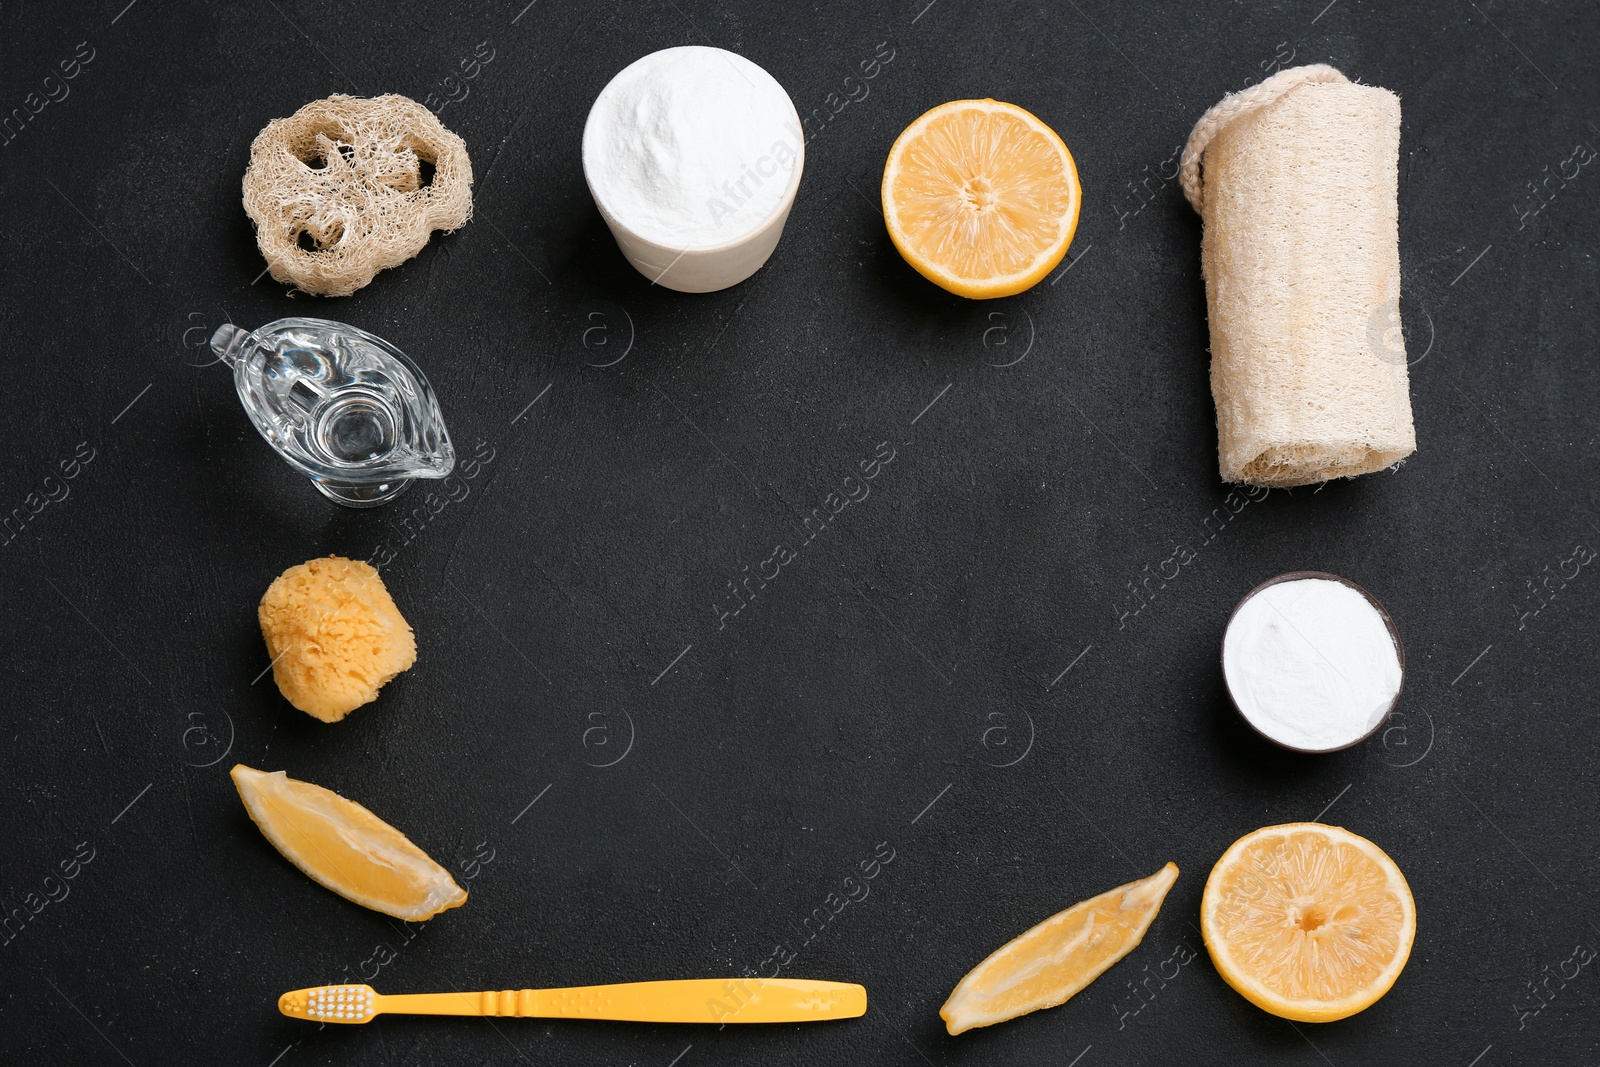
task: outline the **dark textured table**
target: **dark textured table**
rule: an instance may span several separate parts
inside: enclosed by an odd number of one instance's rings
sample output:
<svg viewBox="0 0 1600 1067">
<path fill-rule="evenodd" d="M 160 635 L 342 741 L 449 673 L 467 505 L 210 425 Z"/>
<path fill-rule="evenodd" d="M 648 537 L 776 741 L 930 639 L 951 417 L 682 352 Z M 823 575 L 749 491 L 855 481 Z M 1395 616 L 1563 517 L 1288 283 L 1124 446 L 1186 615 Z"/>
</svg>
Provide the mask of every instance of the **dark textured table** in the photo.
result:
<svg viewBox="0 0 1600 1067">
<path fill-rule="evenodd" d="M 1596 343 L 1600 14 L 1578 2 L 995 4 L 950 0 L 845 5 L 583 4 L 47 3 L 4 2 L 0 252 L 4 260 L 4 847 L 0 1062 L 21 1064 L 1065 1064 L 1248 1063 L 1592 1064 L 1600 1057 L 1596 667 Z M 1230 495 L 1217 476 L 1197 221 L 1173 181 L 1176 148 L 1207 105 L 1278 67 L 1320 61 L 1402 95 L 1401 258 L 1419 452 L 1400 470 L 1316 489 Z M 806 176 L 777 255 L 747 284 L 705 297 L 654 289 L 623 262 L 586 193 L 578 152 L 587 105 L 614 72 L 649 50 L 697 42 L 732 48 L 770 69 L 807 117 Z M 475 219 L 349 299 L 293 296 L 264 274 L 239 197 L 250 140 L 266 122 L 334 91 L 427 99 L 468 143 L 477 175 Z M 1399 984 L 1366 1013 L 1333 1025 L 1294 1025 L 1256 1010 L 1217 978 L 1196 930 L 1204 875 L 1229 841 L 1262 824 L 1320 818 L 1370 836 L 1401 864 L 1418 899 L 1419 937 Z M 269 452 L 202 344 L 215 326 L 301 314 L 338 318 L 392 339 L 432 376 L 464 462 L 450 491 L 363 513 L 336 508 Z M 1028 107 L 1075 151 L 1087 199 L 1069 265 L 1023 296 L 985 304 L 954 299 L 913 274 L 886 239 L 875 190 L 893 136 L 934 103 L 987 94 Z M 1379 738 L 1338 755 L 1296 758 L 1257 741 L 1225 706 L 1216 652 L 1225 614 L 1249 586 L 1297 567 L 1333 570 L 1373 590 L 1396 616 L 1411 668 L 1397 714 Z M 762 1028 L 388 1018 L 362 1028 L 317 1028 L 276 1014 L 281 990 L 366 977 L 382 992 L 502 988 L 749 973 L 780 954 L 787 974 L 864 982 L 872 1006 L 855 1022 Z M 329 552 L 376 560 L 419 639 L 419 662 L 342 725 L 324 726 L 288 706 L 272 686 L 254 606 L 276 573 Z M 320 783 L 368 804 L 452 869 L 472 896 L 467 906 L 411 927 L 340 900 L 285 863 L 249 822 L 225 772 L 236 760 Z M 1184 872 L 1142 947 L 1064 1007 L 952 1040 L 936 1014 L 953 983 L 990 950 L 1044 916 L 1174 860 Z"/>
</svg>

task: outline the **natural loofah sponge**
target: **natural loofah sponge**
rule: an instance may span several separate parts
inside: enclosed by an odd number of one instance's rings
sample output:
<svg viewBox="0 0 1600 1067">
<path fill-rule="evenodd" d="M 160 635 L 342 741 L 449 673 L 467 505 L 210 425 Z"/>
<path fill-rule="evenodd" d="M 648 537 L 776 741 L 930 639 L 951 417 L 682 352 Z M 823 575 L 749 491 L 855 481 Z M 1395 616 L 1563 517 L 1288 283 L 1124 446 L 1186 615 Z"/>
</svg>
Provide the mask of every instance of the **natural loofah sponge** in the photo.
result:
<svg viewBox="0 0 1600 1067">
<path fill-rule="evenodd" d="M 444 127 L 430 110 L 406 97 L 392 94 L 368 99 L 338 94 L 306 105 L 289 118 L 272 120 L 255 138 L 243 184 L 243 203 L 256 229 L 258 245 L 274 279 L 317 295 L 343 297 L 366 285 L 381 270 L 401 264 L 422 250 L 434 230 L 452 231 L 470 220 L 472 172 L 464 141 Z M 433 167 L 431 182 L 423 182 L 422 164 Z"/>
<path fill-rule="evenodd" d="M 414 635 L 373 566 L 336 556 L 311 561 L 289 568 L 270 585 L 259 606 L 258 616 L 280 692 L 296 707 L 325 722 L 339 721 L 354 709 L 377 698 L 379 689 L 416 660 Z"/>
<path fill-rule="evenodd" d="M 1183 184 L 1191 202 L 1203 216 L 1202 267 L 1207 290 L 1221 478 L 1264 486 L 1295 486 L 1391 468 L 1416 449 L 1403 335 L 1399 328 L 1400 265 L 1398 247 L 1397 172 L 1400 125 L 1400 99 L 1387 89 L 1350 83 L 1334 68 L 1318 65 L 1288 69 L 1219 103 L 1197 125 L 1183 157 Z"/>
</svg>

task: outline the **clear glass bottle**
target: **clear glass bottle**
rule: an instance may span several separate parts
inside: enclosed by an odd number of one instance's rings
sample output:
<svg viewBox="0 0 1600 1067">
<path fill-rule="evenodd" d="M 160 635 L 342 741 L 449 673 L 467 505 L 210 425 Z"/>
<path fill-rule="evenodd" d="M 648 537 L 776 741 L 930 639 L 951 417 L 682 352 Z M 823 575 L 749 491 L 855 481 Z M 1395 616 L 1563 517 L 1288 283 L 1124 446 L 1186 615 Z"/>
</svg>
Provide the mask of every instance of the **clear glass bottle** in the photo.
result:
<svg viewBox="0 0 1600 1067">
<path fill-rule="evenodd" d="M 390 502 L 416 479 L 443 479 L 453 471 L 455 455 L 436 396 L 422 371 L 399 349 L 373 334 L 339 322 L 310 318 L 283 318 L 249 332 L 227 323 L 216 329 L 209 344 L 218 357 L 232 368 L 238 396 L 258 431 L 289 464 L 309 477 L 324 496 L 349 507 L 371 507 Z"/>
</svg>

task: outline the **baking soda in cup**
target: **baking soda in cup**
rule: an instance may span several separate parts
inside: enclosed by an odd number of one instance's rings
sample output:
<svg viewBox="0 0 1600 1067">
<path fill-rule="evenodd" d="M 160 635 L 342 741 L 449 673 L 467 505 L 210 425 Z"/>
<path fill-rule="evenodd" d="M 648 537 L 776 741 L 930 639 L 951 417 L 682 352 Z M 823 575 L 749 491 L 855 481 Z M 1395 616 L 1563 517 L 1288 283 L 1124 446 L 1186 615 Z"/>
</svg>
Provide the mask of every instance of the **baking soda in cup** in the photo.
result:
<svg viewBox="0 0 1600 1067">
<path fill-rule="evenodd" d="M 748 278 L 768 260 L 777 245 L 800 181 L 804 159 L 804 138 L 798 114 L 783 87 L 760 66 L 734 53 L 713 47 L 681 46 L 650 53 L 626 67 L 606 85 L 591 108 L 582 138 L 585 179 L 597 206 L 627 260 L 653 283 L 684 292 L 707 292 L 727 288 Z"/>
<path fill-rule="evenodd" d="M 1349 580 L 1325 572 L 1303 571 L 1283 574 L 1251 590 L 1236 606 L 1227 624 L 1222 646 L 1223 675 L 1231 700 L 1247 724 L 1260 735 L 1283 748 L 1306 753 L 1332 752 L 1358 745 L 1383 727 L 1399 698 L 1404 676 L 1404 649 L 1392 618 L 1376 597 Z"/>
</svg>

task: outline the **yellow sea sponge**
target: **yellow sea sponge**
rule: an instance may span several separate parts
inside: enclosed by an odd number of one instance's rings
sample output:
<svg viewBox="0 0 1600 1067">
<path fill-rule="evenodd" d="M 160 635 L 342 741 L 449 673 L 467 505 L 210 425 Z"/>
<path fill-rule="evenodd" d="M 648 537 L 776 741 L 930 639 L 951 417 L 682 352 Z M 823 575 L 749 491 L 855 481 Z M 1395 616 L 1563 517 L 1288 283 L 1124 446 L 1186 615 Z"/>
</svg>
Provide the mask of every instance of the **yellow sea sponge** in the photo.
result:
<svg viewBox="0 0 1600 1067">
<path fill-rule="evenodd" d="M 332 555 L 291 567 L 274 581 L 259 603 L 258 616 L 280 692 L 292 705 L 325 722 L 339 721 L 355 708 L 375 700 L 381 687 L 416 662 L 415 637 L 375 569 L 366 563 Z"/>
</svg>

